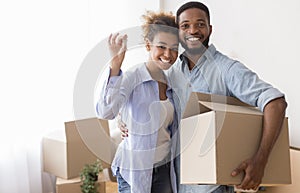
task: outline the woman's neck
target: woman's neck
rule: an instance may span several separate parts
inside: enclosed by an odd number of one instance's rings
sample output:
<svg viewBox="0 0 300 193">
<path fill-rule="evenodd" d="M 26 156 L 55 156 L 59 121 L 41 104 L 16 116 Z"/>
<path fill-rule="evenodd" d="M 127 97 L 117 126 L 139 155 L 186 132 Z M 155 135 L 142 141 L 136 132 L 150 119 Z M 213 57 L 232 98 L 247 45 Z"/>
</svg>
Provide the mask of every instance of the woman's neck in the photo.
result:
<svg viewBox="0 0 300 193">
<path fill-rule="evenodd" d="M 150 74 L 153 79 L 159 82 L 165 83 L 166 84 L 165 76 L 163 70 L 162 70 L 155 66 L 155 64 L 148 62 L 146 65 L 147 68 Z"/>
</svg>

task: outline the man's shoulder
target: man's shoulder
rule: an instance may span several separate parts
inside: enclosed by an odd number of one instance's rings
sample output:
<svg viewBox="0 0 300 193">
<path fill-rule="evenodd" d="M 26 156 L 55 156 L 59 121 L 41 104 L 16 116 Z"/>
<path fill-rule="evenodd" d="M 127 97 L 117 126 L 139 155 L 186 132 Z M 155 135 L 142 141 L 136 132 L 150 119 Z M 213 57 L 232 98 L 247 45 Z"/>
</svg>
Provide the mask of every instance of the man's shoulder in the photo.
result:
<svg viewBox="0 0 300 193">
<path fill-rule="evenodd" d="M 209 59 L 208 57 L 208 59 L 210 65 L 206 66 L 210 68 L 213 66 L 218 67 L 221 71 L 226 72 L 233 67 L 239 67 L 244 65 L 239 61 L 238 60 L 231 57 L 217 50 L 215 50 L 214 55 Z M 212 63 L 216 65 L 211 65 Z"/>
<path fill-rule="evenodd" d="M 213 56 L 212 56 L 214 60 L 223 64 L 225 64 L 237 62 L 238 61 L 232 58 L 226 54 L 223 53 L 215 48 L 214 45 L 210 45 L 214 47 L 214 49 Z"/>
</svg>

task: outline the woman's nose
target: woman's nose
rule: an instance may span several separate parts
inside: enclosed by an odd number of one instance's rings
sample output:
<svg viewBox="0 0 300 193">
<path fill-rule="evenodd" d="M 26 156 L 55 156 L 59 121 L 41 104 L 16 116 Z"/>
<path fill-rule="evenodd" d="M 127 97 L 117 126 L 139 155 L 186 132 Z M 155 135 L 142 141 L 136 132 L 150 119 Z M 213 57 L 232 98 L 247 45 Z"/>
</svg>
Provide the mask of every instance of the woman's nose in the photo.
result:
<svg viewBox="0 0 300 193">
<path fill-rule="evenodd" d="M 165 48 L 164 55 L 165 56 L 169 58 L 171 54 L 171 51 L 168 47 L 166 50 Z"/>
</svg>

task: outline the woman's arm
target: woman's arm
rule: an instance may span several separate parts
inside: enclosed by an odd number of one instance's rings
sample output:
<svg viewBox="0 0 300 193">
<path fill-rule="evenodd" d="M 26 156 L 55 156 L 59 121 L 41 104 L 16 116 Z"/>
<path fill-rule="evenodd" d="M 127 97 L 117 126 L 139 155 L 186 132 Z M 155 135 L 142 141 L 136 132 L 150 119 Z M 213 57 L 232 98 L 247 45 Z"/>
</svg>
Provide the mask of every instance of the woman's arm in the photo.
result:
<svg viewBox="0 0 300 193">
<path fill-rule="evenodd" d="M 120 109 L 126 100 L 126 91 L 125 93 L 120 90 L 124 89 L 124 82 L 121 70 L 122 63 L 123 63 L 126 51 L 127 35 L 119 35 L 119 33 L 115 34 L 110 34 L 108 41 L 108 47 L 110 54 L 111 58 L 109 72 L 107 79 L 102 87 L 101 94 L 96 107 L 97 113 L 100 118 L 108 119 L 112 119 L 116 117 Z M 123 85 L 122 83 L 123 80 Z"/>
</svg>

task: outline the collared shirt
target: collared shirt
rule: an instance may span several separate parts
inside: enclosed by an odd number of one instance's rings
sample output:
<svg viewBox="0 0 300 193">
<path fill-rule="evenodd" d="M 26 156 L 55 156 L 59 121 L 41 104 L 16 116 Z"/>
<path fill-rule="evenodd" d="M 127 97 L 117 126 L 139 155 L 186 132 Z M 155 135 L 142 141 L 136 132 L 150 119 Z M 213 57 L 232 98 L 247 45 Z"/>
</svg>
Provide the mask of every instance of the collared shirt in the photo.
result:
<svg viewBox="0 0 300 193">
<path fill-rule="evenodd" d="M 124 179 L 131 187 L 131 193 L 150 193 L 151 189 L 151 183 L 153 167 L 157 142 L 158 132 L 160 127 L 161 111 L 162 106 L 160 102 L 158 85 L 157 81 L 153 80 L 147 69 L 145 64 L 141 64 L 121 74 L 118 76 L 110 77 L 108 72 L 106 81 L 103 85 L 102 93 L 97 104 L 97 113 L 100 118 L 109 119 L 114 119 L 120 111 L 122 115 L 122 121 L 125 122 L 128 129 L 128 137 L 123 140 L 120 144 L 115 155 L 112 165 L 113 174 L 115 174 L 118 167 L 120 168 L 120 173 Z M 171 177 L 173 188 L 173 192 L 176 193 L 176 178 L 173 161 L 171 164 Z M 175 110 L 173 123 L 168 127 L 172 137 L 176 132 L 177 128 L 176 123 L 176 110 Z M 173 97 L 175 96 L 172 90 L 169 86 L 166 93 L 169 100 L 174 104 Z"/>
<path fill-rule="evenodd" d="M 182 87 L 182 78 L 177 74 L 182 73 L 184 77 L 191 85 L 191 91 L 198 92 L 230 96 L 235 97 L 246 103 L 257 107 L 262 111 L 267 103 L 276 98 L 282 97 L 285 95 L 268 83 L 260 79 L 257 74 L 252 71 L 240 62 L 232 59 L 224 55 L 217 51 L 214 45 L 211 45 L 200 58 L 192 70 L 189 70 L 188 65 L 188 59 L 182 53 L 168 73 L 171 77 L 171 81 L 175 83 L 178 82 L 176 87 Z M 183 101 L 186 101 L 189 95 L 183 95 Z"/>
<path fill-rule="evenodd" d="M 198 92 L 221 95 L 232 96 L 237 98 L 244 102 L 257 107 L 262 111 L 267 103 L 276 98 L 283 97 L 284 94 L 269 84 L 259 78 L 258 75 L 249 69 L 240 62 L 232 59 L 224 55 L 217 51 L 214 45 L 210 45 L 209 47 L 196 63 L 192 70 L 189 70 L 188 65 L 188 59 L 182 53 L 173 66 L 168 72 L 169 79 L 174 84 L 172 89 L 176 89 L 181 95 L 180 101 L 182 109 L 184 109 L 186 103 L 189 98 L 191 92 Z M 217 189 L 219 185 L 179 185 L 179 192 L 204 193 L 211 192 Z M 177 156 L 176 161 L 176 166 L 177 174 L 180 175 L 180 160 Z"/>
</svg>

